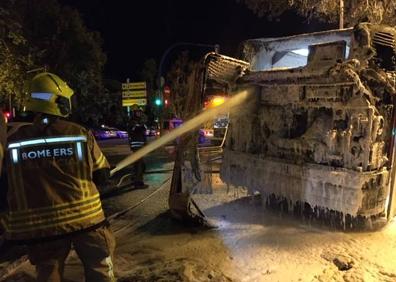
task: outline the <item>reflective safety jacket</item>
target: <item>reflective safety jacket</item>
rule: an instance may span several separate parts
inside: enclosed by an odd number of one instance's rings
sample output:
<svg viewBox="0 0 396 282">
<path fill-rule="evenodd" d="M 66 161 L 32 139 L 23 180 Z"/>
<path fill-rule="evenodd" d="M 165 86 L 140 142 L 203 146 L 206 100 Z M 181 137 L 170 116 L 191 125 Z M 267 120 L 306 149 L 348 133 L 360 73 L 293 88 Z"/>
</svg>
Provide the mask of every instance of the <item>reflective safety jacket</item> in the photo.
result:
<svg viewBox="0 0 396 282">
<path fill-rule="evenodd" d="M 105 220 L 98 191 L 93 181 L 93 171 L 109 167 L 109 164 L 97 144 L 93 136 L 84 128 L 76 124 L 59 119 L 47 124 L 37 121 L 31 125 L 24 126 L 8 138 L 7 153 L 7 170 L 9 187 L 8 192 L 8 201 L 9 209 L 4 223 L 6 230 L 6 237 L 11 240 L 23 240 L 36 239 L 68 234 L 77 231 L 85 229 L 101 223 Z"/>
<path fill-rule="evenodd" d="M 128 133 L 129 137 L 130 147 L 132 151 L 135 151 L 139 149 L 145 145 L 146 141 L 146 132 L 147 128 L 144 124 L 134 123 L 130 128 Z"/>
<path fill-rule="evenodd" d="M 0 112 L 0 176 L 1 174 L 4 155 L 6 140 L 6 126 L 4 118 L 2 114 Z"/>
</svg>

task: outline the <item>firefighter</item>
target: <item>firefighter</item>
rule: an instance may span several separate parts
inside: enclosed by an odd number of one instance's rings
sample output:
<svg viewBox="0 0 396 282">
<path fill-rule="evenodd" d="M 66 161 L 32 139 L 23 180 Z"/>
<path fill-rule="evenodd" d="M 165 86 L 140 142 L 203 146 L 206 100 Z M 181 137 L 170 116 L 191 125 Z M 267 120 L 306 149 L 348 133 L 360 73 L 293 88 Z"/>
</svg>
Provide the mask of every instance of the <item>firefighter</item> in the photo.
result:
<svg viewBox="0 0 396 282">
<path fill-rule="evenodd" d="M 2 171 L 2 166 L 3 162 L 4 154 L 6 139 L 6 129 L 5 118 L 2 112 L 1 107 L 0 110 L 0 176 Z"/>
<path fill-rule="evenodd" d="M 8 212 L 5 220 L 6 238 L 27 245 L 29 261 L 36 267 L 37 281 L 62 281 L 65 260 L 73 246 L 84 266 L 85 281 L 115 281 L 113 270 L 113 256 L 115 241 L 105 217 L 96 185 L 105 182 L 109 175 L 109 165 L 91 133 L 81 126 L 63 119 L 70 114 L 73 91 L 61 78 L 51 73 L 45 72 L 35 76 L 29 84 L 29 97 L 25 106 L 27 111 L 33 112 L 35 116 L 32 124 L 20 127 L 16 132 L 8 137 L 7 149 L 8 203 Z"/>
<path fill-rule="evenodd" d="M 6 183 L 5 174 L 3 171 L 3 162 L 6 143 L 6 125 L 4 116 L 2 113 L 1 107 L 0 110 L 0 188 L 0 222 L 3 215 L 3 211 L 6 207 L 6 193 L 7 193 L 5 188 L 7 187 Z M 0 223 L 0 234 L 4 233 L 3 232 L 3 228 Z M 0 246 L 2 242 L 2 239 L 0 239 Z"/>
<path fill-rule="evenodd" d="M 131 151 L 134 152 L 138 150 L 143 147 L 146 143 L 146 131 L 147 129 L 145 125 L 146 117 L 144 113 L 137 105 L 132 105 L 132 115 L 129 123 L 128 130 L 129 139 Z M 139 189 L 148 187 L 144 182 L 143 176 L 145 169 L 145 163 L 142 157 L 141 159 L 137 160 L 133 165 L 132 172 L 132 182 L 135 188 Z"/>
</svg>

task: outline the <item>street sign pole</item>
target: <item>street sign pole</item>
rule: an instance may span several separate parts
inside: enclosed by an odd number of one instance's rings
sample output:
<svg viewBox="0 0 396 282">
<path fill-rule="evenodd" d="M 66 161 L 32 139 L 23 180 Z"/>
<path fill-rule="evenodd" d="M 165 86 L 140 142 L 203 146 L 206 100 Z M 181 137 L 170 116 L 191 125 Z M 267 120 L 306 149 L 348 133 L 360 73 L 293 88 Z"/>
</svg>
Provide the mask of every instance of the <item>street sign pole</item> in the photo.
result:
<svg viewBox="0 0 396 282">
<path fill-rule="evenodd" d="M 127 106 L 127 113 L 128 119 L 129 119 L 131 115 L 130 112 L 130 106 Z M 126 83 L 129 84 L 130 83 L 130 79 L 128 78 L 127 77 Z"/>
</svg>

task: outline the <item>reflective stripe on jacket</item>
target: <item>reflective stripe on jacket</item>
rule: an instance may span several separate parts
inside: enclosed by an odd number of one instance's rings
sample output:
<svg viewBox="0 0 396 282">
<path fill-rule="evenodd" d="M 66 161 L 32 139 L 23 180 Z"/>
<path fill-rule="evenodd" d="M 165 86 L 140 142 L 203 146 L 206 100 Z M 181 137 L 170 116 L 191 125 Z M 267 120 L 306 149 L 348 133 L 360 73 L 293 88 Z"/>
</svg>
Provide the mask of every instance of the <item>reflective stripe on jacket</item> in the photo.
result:
<svg viewBox="0 0 396 282">
<path fill-rule="evenodd" d="M 104 168 L 109 168 L 109 164 L 97 144 L 93 136 L 86 129 L 76 124 L 58 119 L 47 125 L 43 125 L 36 122 L 32 125 L 22 127 L 9 138 L 7 149 L 7 170 L 9 186 L 8 197 L 9 210 L 5 220 L 6 234 L 7 238 L 15 240 L 28 240 L 66 234 L 85 229 L 100 223 L 105 220 L 98 191 L 92 179 L 93 171 Z"/>
<path fill-rule="evenodd" d="M 135 141 L 131 141 L 130 143 L 130 147 L 133 149 L 138 149 L 144 146 L 145 142 Z"/>
</svg>

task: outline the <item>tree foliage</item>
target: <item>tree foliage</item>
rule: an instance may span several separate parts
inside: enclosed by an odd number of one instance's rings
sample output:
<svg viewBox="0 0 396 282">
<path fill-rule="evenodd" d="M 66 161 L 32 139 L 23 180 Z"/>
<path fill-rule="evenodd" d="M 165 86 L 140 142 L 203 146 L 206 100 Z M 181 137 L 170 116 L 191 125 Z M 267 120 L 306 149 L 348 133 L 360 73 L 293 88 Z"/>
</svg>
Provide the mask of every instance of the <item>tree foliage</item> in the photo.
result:
<svg viewBox="0 0 396 282">
<path fill-rule="evenodd" d="M 139 79 L 146 82 L 147 101 L 147 105 L 145 110 L 148 120 L 148 124 L 153 124 L 156 116 L 158 116 L 158 107 L 153 104 L 158 92 L 157 85 L 157 64 L 154 58 L 149 58 L 144 61 L 142 69 L 139 74 Z"/>
<path fill-rule="evenodd" d="M 147 85 L 147 88 L 148 92 L 153 93 L 156 85 L 157 71 L 157 64 L 155 60 L 156 59 L 150 58 L 145 61 L 142 69 L 139 76 L 142 81 L 146 81 Z"/>
<path fill-rule="evenodd" d="M 121 129 L 126 129 L 129 119 L 127 115 L 127 111 L 125 109 L 122 105 L 122 84 L 120 81 L 109 79 L 104 79 L 104 83 L 106 94 L 109 98 L 107 107 L 110 108 L 105 117 L 105 120 L 111 122 L 110 126 L 111 125 Z"/>
<path fill-rule="evenodd" d="M 196 63 L 192 60 L 191 60 L 187 51 L 183 51 L 177 58 L 172 65 L 169 71 L 167 77 L 167 81 L 169 81 L 170 87 L 172 89 L 170 98 L 171 102 L 170 107 L 175 116 L 180 118 L 185 119 L 195 114 L 193 109 L 190 108 L 191 92 L 192 82 L 191 84 L 191 79 L 196 67 Z"/>
<path fill-rule="evenodd" d="M 9 100 L 13 100 L 20 104 L 22 97 L 23 82 L 25 78 L 25 74 L 28 69 L 32 67 L 33 63 L 27 50 L 28 46 L 27 41 L 24 35 L 20 19 L 13 9 L 12 10 L 13 1 L 8 0 L 4 0 L 0 8 L 0 104 L 7 104 Z"/>
<path fill-rule="evenodd" d="M 237 2 L 242 2 L 250 9 L 260 16 L 267 16 L 270 18 L 278 17 L 286 11 L 292 9 L 296 10 L 301 15 L 309 19 L 314 18 L 330 22 L 337 22 L 339 18 L 340 4 L 340 0 L 237 0 Z M 396 0 L 344 0 L 344 20 L 347 26 L 352 26 L 359 22 L 364 21 L 375 23 L 379 23 L 392 25 L 396 24 L 395 12 L 396 8 Z"/>
<path fill-rule="evenodd" d="M 8 18 L 1 17 L 0 28 L 5 31 L 0 33 L 0 42 L 6 42 L 8 49 L 1 48 L 0 56 L 7 52 L 4 56 L 8 60 L 2 60 L 1 72 L 9 75 L 0 76 L 0 89 L 8 89 L 15 97 L 14 104 L 19 105 L 23 97 L 22 82 L 30 79 L 36 72 L 28 71 L 36 69 L 39 71 L 46 70 L 57 74 L 67 81 L 75 93 L 73 114 L 74 118 L 85 123 L 99 124 L 110 114 L 109 92 L 104 89 L 102 75 L 106 57 L 101 48 L 102 42 L 100 35 L 96 32 L 90 31 L 85 25 L 78 11 L 69 7 L 60 5 L 56 0 L 2 0 L 0 7 L 0 12 L 8 16 Z M 8 95 L 6 91 L 1 91 L 0 96 Z"/>
<path fill-rule="evenodd" d="M 168 73 L 167 78 L 169 82 L 171 90 L 171 107 L 174 114 L 184 120 L 187 120 L 196 115 L 201 110 L 202 106 L 200 89 L 202 80 L 202 69 L 201 62 L 190 58 L 188 51 L 185 51 L 180 54 L 172 65 Z"/>
</svg>

